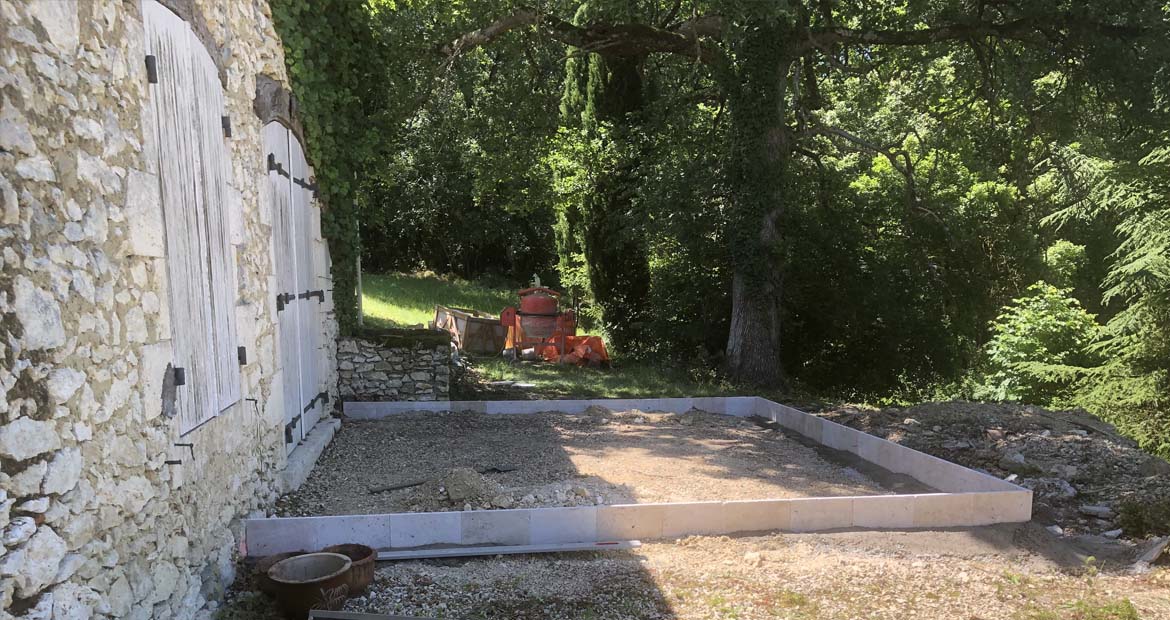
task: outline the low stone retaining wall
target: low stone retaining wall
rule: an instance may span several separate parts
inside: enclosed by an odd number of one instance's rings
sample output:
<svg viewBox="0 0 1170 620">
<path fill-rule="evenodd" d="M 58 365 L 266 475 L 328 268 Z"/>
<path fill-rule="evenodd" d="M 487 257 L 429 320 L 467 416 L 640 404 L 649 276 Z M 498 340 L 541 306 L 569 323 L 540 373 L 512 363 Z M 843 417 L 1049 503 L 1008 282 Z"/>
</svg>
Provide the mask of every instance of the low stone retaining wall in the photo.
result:
<svg viewBox="0 0 1170 620">
<path fill-rule="evenodd" d="M 338 344 L 339 395 L 342 400 L 380 401 L 427 401 L 446 400 L 450 394 L 451 356 L 449 333 L 426 330 L 387 330 L 364 332 L 355 337 L 340 338 Z"/>
</svg>

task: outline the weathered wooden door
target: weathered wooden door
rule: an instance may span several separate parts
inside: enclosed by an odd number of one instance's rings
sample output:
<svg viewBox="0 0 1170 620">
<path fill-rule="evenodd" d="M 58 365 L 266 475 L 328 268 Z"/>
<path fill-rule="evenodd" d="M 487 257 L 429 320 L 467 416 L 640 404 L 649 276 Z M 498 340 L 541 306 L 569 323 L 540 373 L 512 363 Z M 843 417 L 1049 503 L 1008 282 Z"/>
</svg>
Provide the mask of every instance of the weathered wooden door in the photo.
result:
<svg viewBox="0 0 1170 620">
<path fill-rule="evenodd" d="M 237 292 L 235 276 L 235 249 L 232 245 L 228 194 L 230 171 L 223 127 L 224 99 L 217 69 L 210 55 L 186 22 L 154 0 L 143 3 L 146 53 L 150 69 L 150 126 L 146 136 L 150 156 L 157 159 L 166 244 L 166 254 L 176 382 L 182 381 L 175 395 L 181 433 L 187 433 L 240 400 L 240 380 L 235 319 Z"/>
<path fill-rule="evenodd" d="M 322 284 L 323 268 L 314 251 L 320 234 L 319 217 L 311 174 L 300 141 L 283 125 L 274 121 L 265 127 L 265 142 L 268 153 L 268 175 L 273 211 L 273 248 L 276 274 L 278 326 L 283 382 L 282 396 L 284 401 L 286 450 L 291 451 L 312 429 L 323 413 L 328 392 L 322 381 L 322 305 L 328 292 Z"/>
</svg>

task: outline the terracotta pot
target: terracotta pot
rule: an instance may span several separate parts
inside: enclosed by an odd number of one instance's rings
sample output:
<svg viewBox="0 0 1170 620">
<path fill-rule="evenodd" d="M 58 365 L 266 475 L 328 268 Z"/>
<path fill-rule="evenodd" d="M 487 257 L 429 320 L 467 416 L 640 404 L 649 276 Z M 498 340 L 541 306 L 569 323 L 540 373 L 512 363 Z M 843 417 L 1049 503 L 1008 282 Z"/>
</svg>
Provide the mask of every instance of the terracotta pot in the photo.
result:
<svg viewBox="0 0 1170 620">
<path fill-rule="evenodd" d="M 349 573 L 352 562 L 346 555 L 331 553 L 310 553 L 285 559 L 273 565 L 268 572 L 268 576 L 277 586 L 277 600 L 287 620 L 305 620 L 312 609 L 339 610 L 349 595 Z"/>
<path fill-rule="evenodd" d="M 268 571 L 272 566 L 281 561 L 289 558 L 307 554 L 309 552 L 302 550 L 292 552 L 288 552 L 267 556 L 260 559 L 255 566 L 254 572 L 254 576 L 257 588 L 262 592 L 270 596 L 276 596 L 277 586 L 268 576 Z"/>
<path fill-rule="evenodd" d="M 349 557 L 352 562 L 350 573 L 350 596 L 357 596 L 364 592 L 373 580 L 377 553 L 373 548 L 359 544 L 342 544 L 326 547 L 322 552 L 337 553 Z"/>
</svg>

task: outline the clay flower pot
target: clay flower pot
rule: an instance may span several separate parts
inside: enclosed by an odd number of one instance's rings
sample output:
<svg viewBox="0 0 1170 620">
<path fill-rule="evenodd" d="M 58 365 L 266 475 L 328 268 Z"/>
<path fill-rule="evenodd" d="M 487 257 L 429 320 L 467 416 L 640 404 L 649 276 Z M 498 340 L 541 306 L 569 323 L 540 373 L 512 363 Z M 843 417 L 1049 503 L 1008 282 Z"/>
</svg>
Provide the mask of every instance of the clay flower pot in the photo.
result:
<svg viewBox="0 0 1170 620">
<path fill-rule="evenodd" d="M 309 552 L 302 550 L 288 552 L 267 556 L 260 559 L 257 563 L 254 570 L 254 576 L 257 588 L 262 592 L 270 596 L 276 596 L 277 586 L 268 576 L 268 571 L 272 566 L 281 561 L 289 558 L 307 554 Z"/>
<path fill-rule="evenodd" d="M 377 553 L 373 548 L 359 544 L 342 544 L 327 547 L 321 551 L 346 555 L 352 562 L 350 573 L 349 590 L 350 596 L 357 596 L 363 593 L 373 580 Z"/>
<path fill-rule="evenodd" d="M 345 555 L 333 553 L 310 553 L 281 560 L 269 569 L 268 576 L 276 585 L 277 591 L 276 598 L 287 620 L 305 620 L 312 609 L 339 610 L 349 595 L 349 573 L 352 563 Z"/>
</svg>

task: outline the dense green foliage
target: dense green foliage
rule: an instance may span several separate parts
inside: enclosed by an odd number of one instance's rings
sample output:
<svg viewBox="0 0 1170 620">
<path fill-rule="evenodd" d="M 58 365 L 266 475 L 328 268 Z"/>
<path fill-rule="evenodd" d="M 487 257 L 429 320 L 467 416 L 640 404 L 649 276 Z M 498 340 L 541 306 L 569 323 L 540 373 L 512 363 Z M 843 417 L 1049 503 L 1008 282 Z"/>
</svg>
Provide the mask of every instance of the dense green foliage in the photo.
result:
<svg viewBox="0 0 1170 620">
<path fill-rule="evenodd" d="M 332 293 L 341 330 L 350 331 L 356 324 L 356 258 L 361 246 L 356 203 L 358 192 L 357 174 L 370 160 L 378 136 L 369 131 L 368 107 L 379 91 L 364 62 L 376 45 L 364 5 L 348 0 L 272 0 L 271 5 L 275 26 L 283 41 L 287 65 L 306 138 L 305 150 L 319 185 L 319 194 L 325 206 L 322 212 L 322 233 L 329 242 L 332 261 Z"/>
<path fill-rule="evenodd" d="M 523 283 L 535 273 L 570 292 L 587 328 L 606 332 L 621 355 L 726 369 L 732 379 L 776 385 L 788 380 L 812 390 L 865 399 L 933 395 L 1017 398 L 1044 404 L 1080 404 L 1105 414 L 1150 447 L 1170 453 L 1167 410 L 1170 325 L 1168 164 L 1167 7 L 1157 0 L 1087 3 L 1039 0 L 1006 3 L 945 0 L 865 3 L 720 0 L 553 0 L 533 9 L 502 1 L 372 0 L 324 22 L 348 21 L 357 35 L 328 40 L 296 10 L 288 38 L 290 67 L 302 58 L 328 57 L 292 73 L 299 92 L 321 91 L 321 103 L 304 104 L 310 138 L 337 122 L 333 166 L 357 176 L 355 211 L 338 210 L 360 226 L 362 258 L 374 269 L 427 269 L 468 278 L 492 274 Z M 338 71 L 360 47 L 358 71 Z M 276 6 L 296 7 L 304 0 L 277 0 Z"/>
<path fill-rule="evenodd" d="M 986 347 L 988 369 L 986 398 L 997 400 L 1014 400 L 1037 403 L 1068 402 L 1071 391 L 1086 368 L 1097 365 L 1098 359 L 1089 351 L 1100 330 L 1095 318 L 1084 310 L 1068 290 L 1059 289 L 1042 281 L 1028 288 L 1026 296 L 1015 300 L 992 324 L 994 335 Z"/>
</svg>

